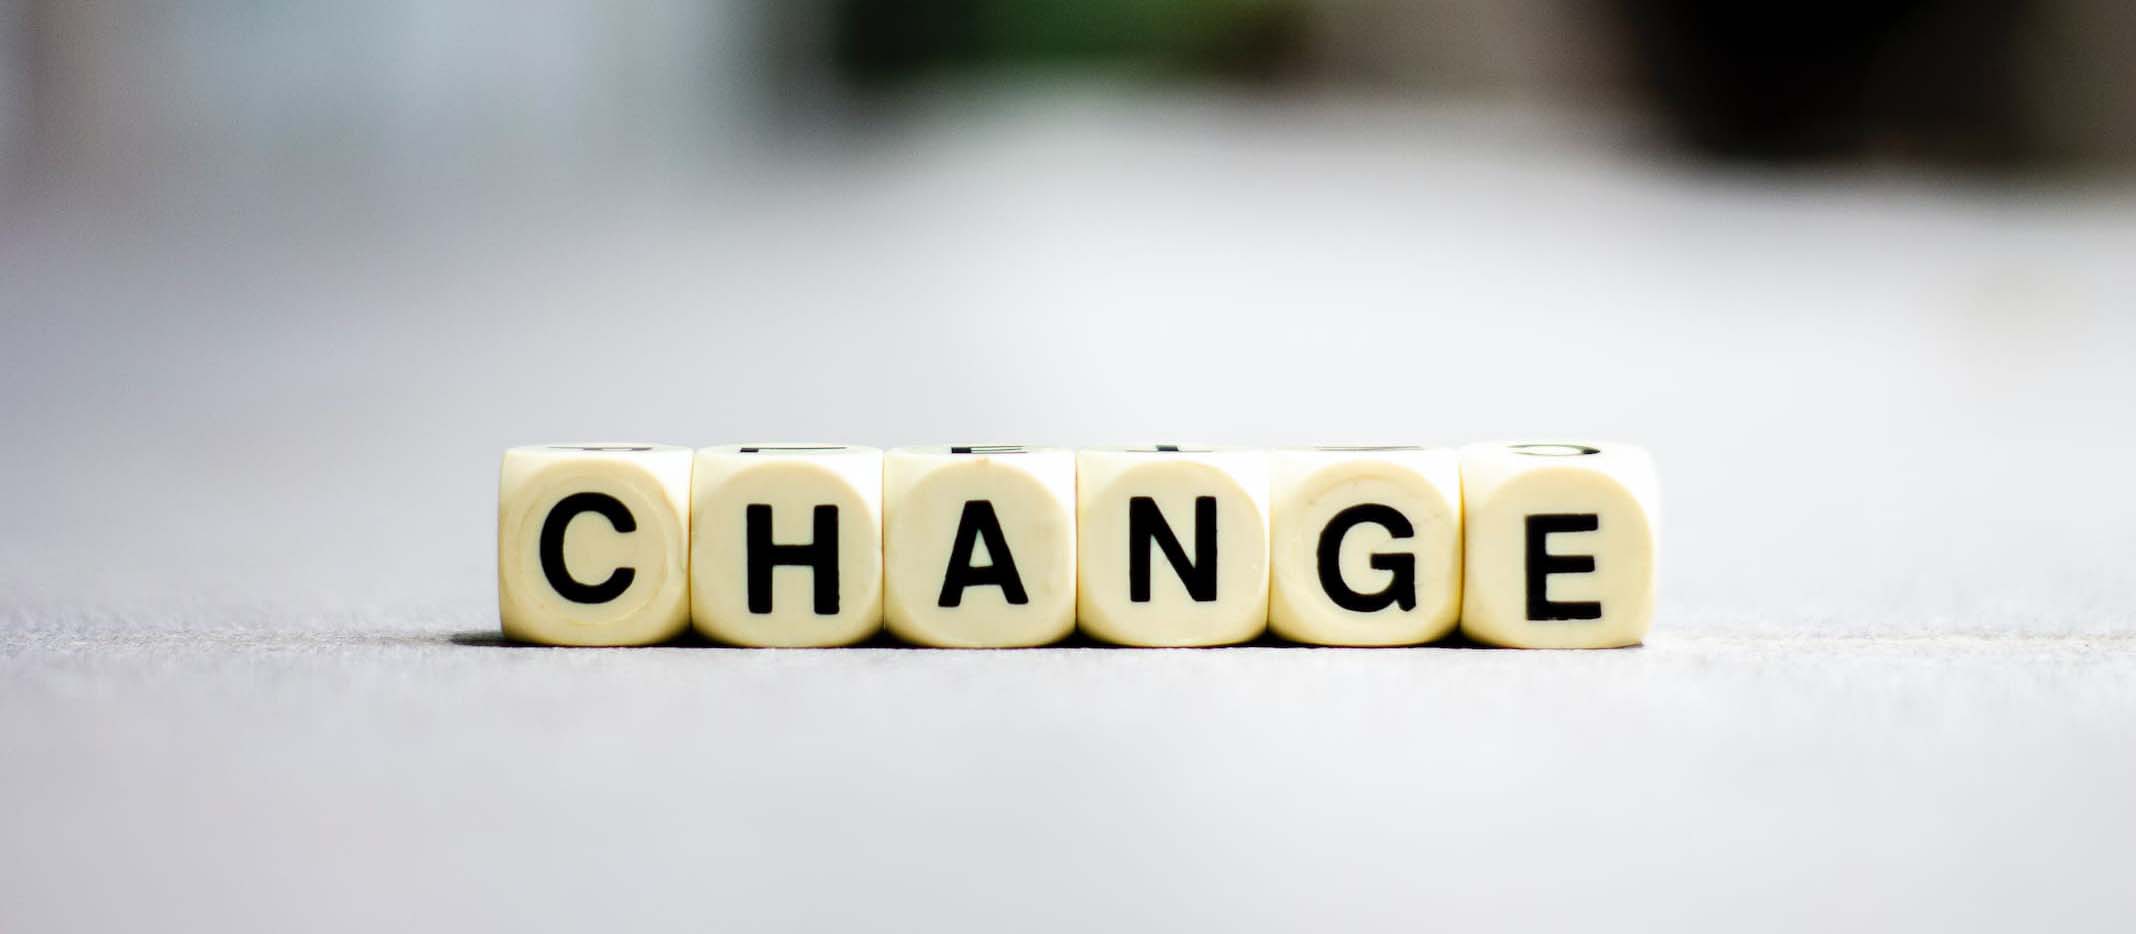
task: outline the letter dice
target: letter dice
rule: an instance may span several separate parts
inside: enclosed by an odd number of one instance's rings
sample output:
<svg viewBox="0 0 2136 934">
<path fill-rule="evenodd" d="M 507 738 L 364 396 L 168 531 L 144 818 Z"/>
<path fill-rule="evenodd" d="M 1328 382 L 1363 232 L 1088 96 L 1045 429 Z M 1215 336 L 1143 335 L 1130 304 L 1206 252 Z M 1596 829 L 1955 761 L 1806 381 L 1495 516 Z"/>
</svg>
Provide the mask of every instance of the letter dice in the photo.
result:
<svg viewBox="0 0 2136 934">
<path fill-rule="evenodd" d="M 600 646 L 645 645 L 669 640 L 687 627 L 689 615 L 689 508 L 691 452 L 687 448 L 650 444 L 558 444 L 510 448 L 504 454 L 500 471 L 498 545 L 499 613 L 503 635 L 516 640 L 553 645 Z"/>
<path fill-rule="evenodd" d="M 692 497 L 691 601 L 695 628 L 712 639 L 748 646 L 806 647 L 847 645 L 868 638 L 880 628 L 882 604 L 881 452 L 873 448 L 828 444 L 756 444 L 702 448 L 696 453 Z"/>
<path fill-rule="evenodd" d="M 1249 641 L 1264 631 L 1268 605 L 1268 479 L 1265 453 L 1168 444 L 1138 447 L 1081 450 L 1078 454 L 1079 621 L 1089 635 L 1109 642 L 1143 646 L 1209 646 Z"/>
<path fill-rule="evenodd" d="M 1652 460 L 1644 450 L 1626 445 L 1590 443 L 1500 443 L 1468 446 L 1461 451 L 1466 517 L 1466 569 L 1462 632 L 1479 641 L 1504 646 L 1535 648 L 1605 648 L 1639 644 L 1650 627 L 1655 602 L 1658 492 Z"/>
<path fill-rule="evenodd" d="M 1444 637 L 1453 630 L 1460 616 L 1462 575 L 1462 500 L 1459 457 L 1455 451 L 1407 445 L 1330 445 L 1310 449 L 1278 451 L 1271 455 L 1271 629 L 1284 638 L 1307 643 L 1362 646 L 1412 645 Z"/>
<path fill-rule="evenodd" d="M 893 449 L 884 462 L 885 619 L 889 628 L 901 638 L 923 645 L 950 647 L 1010 647 L 1044 645 L 1073 632 L 1076 608 L 1076 461 L 1072 451 L 1014 445 L 961 445 Z"/>
</svg>

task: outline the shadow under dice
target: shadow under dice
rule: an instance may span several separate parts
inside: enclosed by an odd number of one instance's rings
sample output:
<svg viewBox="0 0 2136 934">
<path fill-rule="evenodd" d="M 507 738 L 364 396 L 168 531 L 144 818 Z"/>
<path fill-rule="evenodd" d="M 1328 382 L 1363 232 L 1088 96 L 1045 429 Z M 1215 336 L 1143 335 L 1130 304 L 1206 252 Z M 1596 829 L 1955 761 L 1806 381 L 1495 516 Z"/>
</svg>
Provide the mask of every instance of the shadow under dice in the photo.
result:
<svg viewBox="0 0 2136 934">
<path fill-rule="evenodd" d="M 1318 448 L 1280 451 L 1271 454 L 1271 629 L 1285 639 L 1314 644 L 1369 646 L 1412 645 L 1442 638 L 1456 627 L 1461 607 L 1462 527 L 1459 457 L 1453 450 L 1399 445 L 1332 445 Z"/>
<path fill-rule="evenodd" d="M 962 445 L 893 449 L 884 458 L 885 621 L 900 638 L 923 645 L 950 647 L 1008 647 L 1041 645 L 1060 640 L 1074 630 L 1076 597 L 1075 460 L 1072 451 L 1015 445 Z"/>
<path fill-rule="evenodd" d="M 669 640 L 687 627 L 689 615 L 689 504 L 691 453 L 688 448 L 648 444 L 557 444 L 513 448 L 505 451 L 500 472 L 498 546 L 500 624 L 505 637 L 531 643 L 583 646 L 645 645 Z"/>
<path fill-rule="evenodd" d="M 1265 629 L 1268 604 L 1268 485 L 1265 453 L 1170 444 L 1139 447 L 1085 450 L 1078 453 L 1079 624 L 1093 637 L 1120 644 L 1146 646 L 1201 646 L 1231 644 L 1253 639 Z"/>
<path fill-rule="evenodd" d="M 827 444 L 756 444 L 702 448 L 696 453 L 692 493 L 690 574 L 692 618 L 698 631 L 711 638 L 739 645 L 777 647 L 841 646 L 864 640 L 880 629 L 882 602 L 881 452 L 872 448 Z"/>
<path fill-rule="evenodd" d="M 1476 640 L 1496 645 L 1533 648 L 1606 648 L 1638 644 L 1650 629 L 1655 599 L 1658 492 L 1652 460 L 1644 450 L 1626 445 L 1591 443 L 1474 444 L 1461 450 L 1467 528 L 1463 632 Z"/>
</svg>

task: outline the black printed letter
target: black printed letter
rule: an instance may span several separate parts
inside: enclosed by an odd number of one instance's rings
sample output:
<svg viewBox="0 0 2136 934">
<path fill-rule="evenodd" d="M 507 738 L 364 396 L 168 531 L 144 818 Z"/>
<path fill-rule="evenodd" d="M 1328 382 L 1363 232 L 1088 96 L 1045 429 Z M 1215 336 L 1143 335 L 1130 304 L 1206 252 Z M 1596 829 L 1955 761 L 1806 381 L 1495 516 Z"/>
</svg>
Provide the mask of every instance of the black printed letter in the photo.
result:
<svg viewBox="0 0 2136 934">
<path fill-rule="evenodd" d="M 592 512 L 605 517 L 618 533 L 631 533 L 636 527 L 634 517 L 622 503 L 609 495 L 593 492 L 581 492 L 566 496 L 551 509 L 544 521 L 539 538 L 539 557 L 545 577 L 558 594 L 575 603 L 594 604 L 609 602 L 620 596 L 629 588 L 635 577 L 635 568 L 617 567 L 601 584 L 589 585 L 581 583 L 571 576 L 564 559 L 564 536 L 572 519 L 581 513 Z"/>
<path fill-rule="evenodd" d="M 1362 594 L 1350 588 L 1341 576 L 1340 549 L 1345 535 L 1357 525 L 1370 523 L 1382 526 L 1396 539 L 1410 538 L 1415 533 L 1412 525 L 1400 511 L 1382 504 L 1364 503 L 1349 507 L 1336 514 L 1319 535 L 1317 561 L 1320 583 L 1331 600 L 1343 609 L 1358 612 L 1375 612 L 1397 604 L 1403 611 L 1414 610 L 1416 602 L 1415 556 L 1408 554 L 1375 554 L 1370 559 L 1370 567 L 1393 572 L 1393 577 L 1388 586 L 1374 593 Z"/>
<path fill-rule="evenodd" d="M 1549 554 L 1547 538 L 1549 534 L 1598 531 L 1599 520 L 1596 514 L 1541 514 L 1526 516 L 1526 568 L 1527 618 L 1533 621 L 1593 620 L 1601 618 L 1602 608 L 1600 602 L 1553 602 L 1548 599 L 1548 576 L 1556 574 L 1592 573 L 1596 567 L 1594 557 L 1586 555 L 1562 556 Z"/>
<path fill-rule="evenodd" d="M 1140 496 L 1130 498 L 1128 528 L 1130 563 L 1130 598 L 1132 602 L 1149 602 L 1151 598 L 1150 545 L 1161 548 L 1192 599 L 1197 602 L 1214 602 L 1217 598 L 1218 541 L 1216 499 L 1212 496 L 1200 496 L 1195 498 L 1195 558 L 1189 561 L 1178 539 L 1152 497 Z"/>
<path fill-rule="evenodd" d="M 750 613 L 767 614 L 773 611 L 773 569 L 780 565 L 804 566 L 812 569 L 814 586 L 813 607 L 816 615 L 835 615 L 839 612 L 838 509 L 835 505 L 816 505 L 813 510 L 813 540 L 807 545 L 785 545 L 772 543 L 772 506 L 765 504 L 750 504 L 745 511 L 747 558 L 747 600 Z"/>
<path fill-rule="evenodd" d="M 991 502 L 987 500 L 969 500 L 964 505 L 955 534 L 938 606 L 948 608 L 960 606 L 964 589 L 974 586 L 999 586 L 1007 603 L 1013 605 L 1025 605 L 1029 601 Z M 982 537 L 991 563 L 983 568 L 971 565 L 975 543 Z"/>
</svg>

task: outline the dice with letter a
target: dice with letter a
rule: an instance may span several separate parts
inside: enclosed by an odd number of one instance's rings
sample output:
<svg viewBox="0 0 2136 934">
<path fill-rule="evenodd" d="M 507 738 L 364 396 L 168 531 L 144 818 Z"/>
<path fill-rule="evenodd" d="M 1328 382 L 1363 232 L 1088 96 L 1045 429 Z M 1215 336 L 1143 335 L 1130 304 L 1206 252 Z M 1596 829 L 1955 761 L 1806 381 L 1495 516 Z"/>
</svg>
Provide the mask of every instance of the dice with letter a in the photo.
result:
<svg viewBox="0 0 2136 934">
<path fill-rule="evenodd" d="M 916 644 L 946 647 L 1011 647 L 1044 645 L 1073 632 L 1076 607 L 1075 454 L 1069 450 L 1008 444 L 897 448 L 886 453 L 884 468 L 885 621 L 894 634 Z"/>
<path fill-rule="evenodd" d="M 1471 445 L 1462 450 L 1466 537 L 1463 633 L 1483 643 L 1526 648 L 1605 648 L 1639 644 L 1650 628 L 1655 602 L 1658 510 L 1657 482 L 1651 457 L 1643 449 L 1621 444 L 1534 442 Z"/>
<path fill-rule="evenodd" d="M 687 448 L 653 444 L 542 444 L 506 450 L 500 472 L 498 544 L 499 610 L 503 634 L 514 640 L 552 645 L 611 646 L 655 644 L 671 638 L 687 628 L 689 609 L 689 501 L 691 452 Z"/>
</svg>

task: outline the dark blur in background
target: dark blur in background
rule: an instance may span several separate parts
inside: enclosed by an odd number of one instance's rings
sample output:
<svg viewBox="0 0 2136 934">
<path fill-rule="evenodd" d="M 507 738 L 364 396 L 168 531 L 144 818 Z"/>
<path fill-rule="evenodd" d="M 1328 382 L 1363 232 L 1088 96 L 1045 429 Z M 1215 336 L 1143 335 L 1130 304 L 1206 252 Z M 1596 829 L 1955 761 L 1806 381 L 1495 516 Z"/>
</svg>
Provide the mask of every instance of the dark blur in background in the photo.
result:
<svg viewBox="0 0 2136 934">
<path fill-rule="evenodd" d="M 2099 0 L 1869 0 L 1862 2 L 1729 3 L 1692 0 L 1619 0 L 1591 3 L 1556 0 L 1198 0 L 1180 3 L 1102 2 L 1067 6 L 1022 0 L 925 0 L 911 4 L 850 0 L 815 9 L 801 3 L 787 9 L 829 24 L 831 71 L 847 86 L 872 90 L 959 72 L 1032 66 L 1110 68 L 1153 79 L 1220 81 L 1265 88 L 1361 88 L 1393 94 L 1621 111 L 1649 115 L 1666 138 L 1697 157 L 1780 163 L 1885 161 L 1981 168 L 2035 168 L 2120 164 L 2131 157 L 2136 104 L 2127 51 L 2136 18 L 2125 5 Z"/>
<path fill-rule="evenodd" d="M 510 160 L 504 170 L 536 174 L 596 166 L 636 172 L 647 160 L 687 165 L 775 131 L 862 124 L 926 90 L 1023 79 L 1101 78 L 1123 88 L 1192 85 L 1270 95 L 1348 94 L 1609 115 L 1692 158 L 1785 165 L 1891 164 L 2002 172 L 2121 171 L 2136 157 L 2136 7 L 2113 0 L 1887 0 L 1726 3 L 1691 0 L 1096 0 L 1068 5 L 1037 0 L 804 0 L 759 4 L 732 2 L 266 4 L 212 0 L 135 4 L 0 1 L 0 146 L 7 185 L 19 193 L 67 180 L 302 170 L 324 175 L 405 178 Z"/>
</svg>

